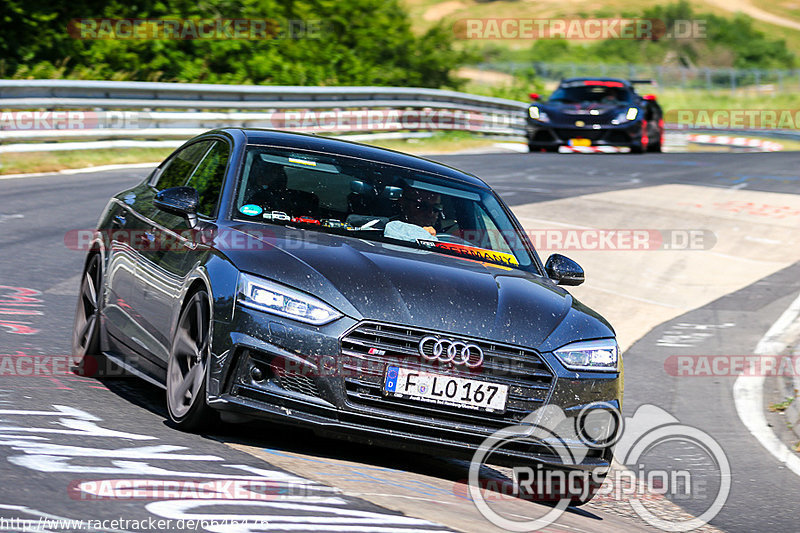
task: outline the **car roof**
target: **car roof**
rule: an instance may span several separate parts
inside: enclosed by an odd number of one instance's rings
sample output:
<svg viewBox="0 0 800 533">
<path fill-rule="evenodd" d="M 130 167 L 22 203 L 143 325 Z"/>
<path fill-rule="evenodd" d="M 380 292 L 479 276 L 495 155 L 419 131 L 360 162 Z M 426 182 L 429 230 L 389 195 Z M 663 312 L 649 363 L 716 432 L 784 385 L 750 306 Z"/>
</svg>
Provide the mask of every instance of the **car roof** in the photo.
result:
<svg viewBox="0 0 800 533">
<path fill-rule="evenodd" d="M 491 189 L 484 181 L 473 175 L 431 160 L 387 149 L 370 146 L 354 142 L 317 135 L 256 128 L 227 128 L 222 131 L 231 131 L 238 130 L 245 134 L 248 144 L 259 145 L 268 145 L 342 155 L 416 169 L 420 171 L 434 174 L 486 189 Z"/>
</svg>

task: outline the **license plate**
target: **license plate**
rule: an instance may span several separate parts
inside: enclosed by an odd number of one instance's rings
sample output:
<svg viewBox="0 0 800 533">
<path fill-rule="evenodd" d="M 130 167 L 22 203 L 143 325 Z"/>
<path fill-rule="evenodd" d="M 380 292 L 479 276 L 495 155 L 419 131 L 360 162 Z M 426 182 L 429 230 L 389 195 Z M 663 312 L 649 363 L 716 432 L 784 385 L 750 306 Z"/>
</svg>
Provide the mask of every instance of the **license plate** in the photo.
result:
<svg viewBox="0 0 800 533">
<path fill-rule="evenodd" d="M 402 398 L 408 398 L 435 404 L 460 407 L 467 409 L 495 412 L 504 412 L 509 387 L 505 385 L 414 370 L 393 366 L 388 366 L 384 386 L 384 390 L 387 395 Z"/>
<path fill-rule="evenodd" d="M 591 146 L 591 141 L 590 139 L 580 138 L 574 138 L 569 140 L 569 145 L 572 146 L 576 146 L 587 147 Z"/>
</svg>

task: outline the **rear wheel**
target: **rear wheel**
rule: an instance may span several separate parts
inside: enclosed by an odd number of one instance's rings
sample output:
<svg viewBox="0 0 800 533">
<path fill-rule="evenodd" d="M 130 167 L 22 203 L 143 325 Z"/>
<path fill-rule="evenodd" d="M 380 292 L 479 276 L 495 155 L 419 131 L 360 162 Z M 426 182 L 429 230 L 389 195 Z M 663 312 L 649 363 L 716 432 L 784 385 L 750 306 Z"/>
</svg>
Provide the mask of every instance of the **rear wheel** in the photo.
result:
<svg viewBox="0 0 800 533">
<path fill-rule="evenodd" d="M 170 419 L 182 430 L 195 432 L 213 425 L 219 420 L 218 413 L 206 404 L 206 374 L 210 351 L 211 322 L 208 292 L 201 290 L 192 295 L 181 313 L 171 347 L 167 371 L 167 403 Z"/>
<path fill-rule="evenodd" d="M 100 364 L 105 360 L 100 351 L 100 316 L 102 273 L 100 255 L 96 253 L 89 258 L 81 280 L 79 297 L 74 319 L 72 343 L 72 350 L 73 360 L 76 366 L 75 372 L 80 375 L 89 376 L 97 376 Z"/>
<path fill-rule="evenodd" d="M 662 152 L 662 146 L 663 134 L 660 134 L 658 138 L 657 142 L 654 142 L 648 145 L 648 148 L 647 148 L 649 152 Z"/>
</svg>

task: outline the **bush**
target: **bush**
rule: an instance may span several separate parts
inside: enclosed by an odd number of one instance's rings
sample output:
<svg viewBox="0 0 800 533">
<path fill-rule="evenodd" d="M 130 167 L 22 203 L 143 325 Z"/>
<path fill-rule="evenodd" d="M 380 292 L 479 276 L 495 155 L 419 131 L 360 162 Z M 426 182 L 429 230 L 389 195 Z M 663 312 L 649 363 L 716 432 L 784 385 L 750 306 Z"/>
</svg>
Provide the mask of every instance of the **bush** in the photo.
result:
<svg viewBox="0 0 800 533">
<path fill-rule="evenodd" d="M 8 8 L 0 18 L 0 76 L 18 78 L 61 78 L 283 85 L 397 85 L 456 88 L 461 83 L 450 73 L 469 58 L 469 53 L 452 50 L 452 35 L 442 26 L 435 26 L 423 35 L 414 36 L 408 16 L 397 0 L 297 0 L 290 2 L 275 0 L 217 0 L 198 3 L 190 0 L 133 0 L 123 1 L 77 0 L 67 3 L 55 3 L 38 0 L 4 0 Z M 133 18 L 234 19 L 321 20 L 324 28 L 318 38 L 251 40 L 81 40 L 68 36 L 67 25 L 72 18 Z"/>
</svg>

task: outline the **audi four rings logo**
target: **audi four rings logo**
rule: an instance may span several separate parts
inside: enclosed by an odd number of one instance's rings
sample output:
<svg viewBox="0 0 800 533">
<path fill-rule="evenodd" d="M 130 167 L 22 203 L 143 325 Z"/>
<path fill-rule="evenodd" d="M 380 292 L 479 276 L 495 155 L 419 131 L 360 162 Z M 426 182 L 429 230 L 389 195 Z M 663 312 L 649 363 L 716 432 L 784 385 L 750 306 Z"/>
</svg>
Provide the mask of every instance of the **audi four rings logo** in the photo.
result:
<svg viewBox="0 0 800 533">
<path fill-rule="evenodd" d="M 426 336 L 419 342 L 419 352 L 423 358 L 431 361 L 436 360 L 442 363 L 447 363 L 451 362 L 457 365 L 465 365 L 470 368 L 475 368 L 480 366 L 484 360 L 484 354 L 482 349 L 478 345 L 447 339 L 442 339 L 432 336 Z"/>
</svg>

